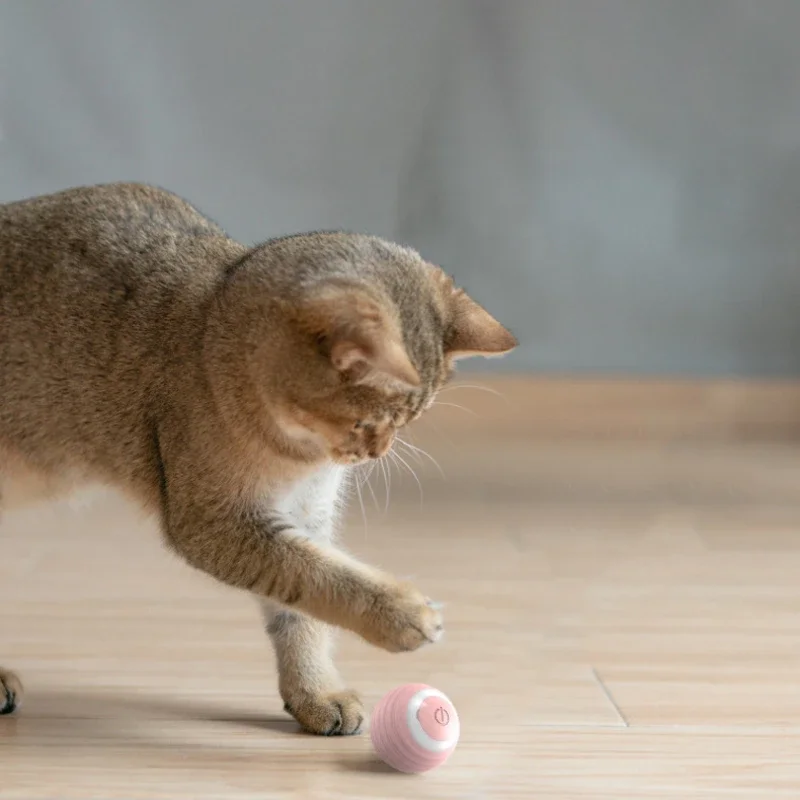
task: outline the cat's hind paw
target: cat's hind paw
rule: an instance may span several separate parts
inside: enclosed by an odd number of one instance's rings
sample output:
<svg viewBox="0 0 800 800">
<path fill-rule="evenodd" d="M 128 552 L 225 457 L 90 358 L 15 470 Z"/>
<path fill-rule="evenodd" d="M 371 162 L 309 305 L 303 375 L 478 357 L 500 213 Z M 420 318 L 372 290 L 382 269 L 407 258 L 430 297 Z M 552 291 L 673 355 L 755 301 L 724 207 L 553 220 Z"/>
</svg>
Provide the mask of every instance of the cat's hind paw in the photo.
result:
<svg viewBox="0 0 800 800">
<path fill-rule="evenodd" d="M 21 705 L 23 694 L 23 690 L 21 682 L 17 676 L 13 673 L 0 668 L 0 715 L 10 714 Z"/>
</svg>

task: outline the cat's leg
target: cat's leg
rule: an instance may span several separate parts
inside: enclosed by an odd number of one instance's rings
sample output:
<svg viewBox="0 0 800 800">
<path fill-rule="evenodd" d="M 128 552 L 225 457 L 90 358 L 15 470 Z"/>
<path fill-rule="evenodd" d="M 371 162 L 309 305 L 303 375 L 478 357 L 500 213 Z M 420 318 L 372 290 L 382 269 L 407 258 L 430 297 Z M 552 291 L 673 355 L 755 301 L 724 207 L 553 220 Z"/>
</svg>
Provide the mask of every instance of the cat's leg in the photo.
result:
<svg viewBox="0 0 800 800">
<path fill-rule="evenodd" d="M 187 562 L 231 586 L 247 590 L 292 610 L 314 617 L 320 621 L 352 631 L 371 644 L 391 652 L 411 651 L 441 639 L 443 626 L 440 612 L 416 587 L 362 564 L 333 548 L 316 545 L 278 517 L 259 509 L 221 508 L 217 505 L 202 514 L 196 507 L 191 516 L 170 527 L 168 537 Z"/>
<path fill-rule="evenodd" d="M 301 613 L 279 607 L 269 601 L 263 601 L 262 605 L 267 632 L 275 649 L 279 679 L 279 690 L 286 709 L 308 732 L 324 735 L 351 735 L 360 731 L 365 715 L 364 708 L 356 692 L 345 688 L 331 657 L 333 631 L 327 625 Z"/>
<path fill-rule="evenodd" d="M 0 715 L 10 714 L 21 705 L 23 694 L 23 688 L 18 676 L 0 666 Z M 5 475 L 2 469 L 2 461 L 3 453 L 0 451 L 0 501 L 5 489 Z M 0 516 L 2 516 L 2 503 L 0 503 Z"/>
<path fill-rule="evenodd" d="M 335 630 L 310 616 L 286 609 L 268 600 L 261 601 L 266 629 L 276 654 L 280 693 L 287 711 L 309 732 L 325 735 L 351 735 L 359 732 L 365 715 L 363 706 L 356 692 L 346 689 L 333 660 L 332 653 Z M 282 505 L 285 513 L 297 522 L 314 542 L 329 544 L 333 539 L 336 511 L 340 505 L 341 485 L 345 474 L 343 468 L 331 466 L 320 470 L 306 481 L 300 483 Z"/>
<path fill-rule="evenodd" d="M 0 667 L 0 715 L 10 714 L 21 705 L 23 694 L 23 688 L 20 680 L 14 673 Z"/>
<path fill-rule="evenodd" d="M 168 471 L 163 519 L 167 539 L 188 563 L 228 585 L 249 591 L 293 611 L 313 617 L 322 622 L 352 631 L 370 643 L 391 652 L 410 651 L 439 640 L 443 629 L 441 613 L 416 587 L 365 565 L 332 546 L 313 542 L 306 531 L 275 507 L 245 503 L 239 498 L 220 496 L 216 481 L 203 482 L 195 469 L 188 474 Z"/>
</svg>

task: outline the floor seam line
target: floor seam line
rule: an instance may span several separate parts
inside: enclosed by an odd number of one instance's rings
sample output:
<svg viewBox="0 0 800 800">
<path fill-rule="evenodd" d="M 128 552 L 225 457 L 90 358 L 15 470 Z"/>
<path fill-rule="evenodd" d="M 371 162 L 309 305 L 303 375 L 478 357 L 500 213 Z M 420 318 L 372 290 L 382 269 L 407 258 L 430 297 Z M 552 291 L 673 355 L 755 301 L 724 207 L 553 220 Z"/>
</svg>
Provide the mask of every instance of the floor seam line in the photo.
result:
<svg viewBox="0 0 800 800">
<path fill-rule="evenodd" d="M 630 728 L 630 724 L 629 721 L 614 698 L 610 690 L 600 676 L 596 668 L 592 667 L 592 673 L 596 681 L 606 698 L 617 714 L 622 722 L 625 728 Z"/>
</svg>

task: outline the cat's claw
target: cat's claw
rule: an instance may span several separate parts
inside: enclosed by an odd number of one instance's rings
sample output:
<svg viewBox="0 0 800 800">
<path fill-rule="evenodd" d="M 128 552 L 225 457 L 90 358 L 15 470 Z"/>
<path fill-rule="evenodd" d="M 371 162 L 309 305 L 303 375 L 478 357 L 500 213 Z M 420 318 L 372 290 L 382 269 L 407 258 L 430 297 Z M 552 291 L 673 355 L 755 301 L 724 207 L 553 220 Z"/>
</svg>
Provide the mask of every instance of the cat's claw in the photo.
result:
<svg viewBox="0 0 800 800">
<path fill-rule="evenodd" d="M 376 602 L 374 612 L 370 617 L 367 628 L 362 634 L 367 641 L 390 652 L 408 652 L 440 640 L 443 634 L 443 620 L 439 604 L 423 596 L 412 584 L 398 583 L 383 592 Z"/>
</svg>

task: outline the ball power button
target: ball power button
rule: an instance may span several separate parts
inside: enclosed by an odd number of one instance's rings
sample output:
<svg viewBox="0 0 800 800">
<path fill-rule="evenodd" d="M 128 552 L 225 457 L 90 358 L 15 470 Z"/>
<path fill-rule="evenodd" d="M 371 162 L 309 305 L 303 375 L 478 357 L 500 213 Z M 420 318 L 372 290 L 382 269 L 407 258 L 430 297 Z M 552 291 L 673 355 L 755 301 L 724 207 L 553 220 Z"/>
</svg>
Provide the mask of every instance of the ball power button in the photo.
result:
<svg viewBox="0 0 800 800">
<path fill-rule="evenodd" d="M 454 716 L 455 712 L 448 702 L 437 696 L 429 696 L 423 700 L 417 712 L 417 718 L 425 734 L 432 739 L 441 742 L 448 741 L 453 735 L 457 735 L 458 726 L 454 725 L 455 721 Z"/>
</svg>

